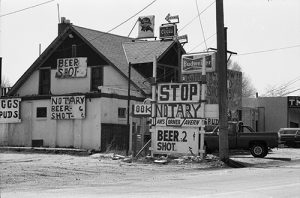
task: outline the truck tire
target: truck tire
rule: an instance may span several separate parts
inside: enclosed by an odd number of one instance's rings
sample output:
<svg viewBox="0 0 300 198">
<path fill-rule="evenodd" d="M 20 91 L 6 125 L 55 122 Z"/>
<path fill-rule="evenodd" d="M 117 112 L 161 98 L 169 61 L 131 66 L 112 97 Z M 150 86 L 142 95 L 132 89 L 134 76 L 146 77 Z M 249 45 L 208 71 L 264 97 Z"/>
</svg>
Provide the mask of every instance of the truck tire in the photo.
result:
<svg viewBox="0 0 300 198">
<path fill-rule="evenodd" d="M 250 151 L 253 157 L 264 158 L 268 153 L 268 148 L 264 145 L 260 143 L 256 143 L 254 144 L 250 147 Z"/>
</svg>

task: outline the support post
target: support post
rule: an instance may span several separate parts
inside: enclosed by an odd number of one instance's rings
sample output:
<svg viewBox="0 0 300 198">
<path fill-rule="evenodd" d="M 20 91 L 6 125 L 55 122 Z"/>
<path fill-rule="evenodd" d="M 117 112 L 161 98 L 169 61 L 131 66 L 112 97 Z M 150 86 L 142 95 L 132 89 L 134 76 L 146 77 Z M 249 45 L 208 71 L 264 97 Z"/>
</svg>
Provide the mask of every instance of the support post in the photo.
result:
<svg viewBox="0 0 300 198">
<path fill-rule="evenodd" d="M 220 130 L 219 137 L 219 155 L 220 159 L 224 162 L 228 162 L 229 158 L 228 137 L 228 120 L 227 113 L 228 109 L 227 98 L 227 71 L 225 42 L 224 23 L 223 0 L 216 0 L 216 13 L 217 35 L 217 64 L 218 86 L 218 91 L 219 113 L 219 126 Z"/>
<path fill-rule="evenodd" d="M 152 107 L 152 111 L 151 115 L 152 121 L 150 125 L 151 141 L 151 146 L 150 148 L 151 152 L 151 156 L 153 157 L 154 139 L 155 127 L 157 127 L 152 125 L 153 119 L 157 118 L 156 117 L 156 86 L 157 68 L 157 58 L 155 55 L 153 58 L 153 71 L 152 78 L 153 76 L 152 87 L 152 104 L 151 102 Z"/>
<path fill-rule="evenodd" d="M 129 62 L 128 73 L 128 91 L 127 108 L 127 123 L 129 138 L 129 142 L 127 150 L 127 153 L 131 150 L 132 146 L 132 131 L 130 123 L 130 100 L 131 96 L 130 95 L 131 89 L 130 84 L 131 86 L 130 80 L 131 82 L 131 62 Z"/>
</svg>

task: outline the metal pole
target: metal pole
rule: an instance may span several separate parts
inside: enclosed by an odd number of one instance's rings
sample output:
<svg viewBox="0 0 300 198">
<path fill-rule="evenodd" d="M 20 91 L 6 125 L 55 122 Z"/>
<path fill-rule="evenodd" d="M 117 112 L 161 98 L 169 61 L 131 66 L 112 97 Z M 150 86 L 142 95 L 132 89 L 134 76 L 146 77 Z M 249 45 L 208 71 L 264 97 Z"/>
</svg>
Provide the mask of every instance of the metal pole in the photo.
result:
<svg viewBox="0 0 300 198">
<path fill-rule="evenodd" d="M 129 61 L 128 76 L 128 92 L 127 107 L 127 122 L 128 130 L 129 138 L 129 142 L 127 150 L 127 154 L 130 146 L 131 148 L 130 144 L 132 144 L 132 133 L 130 123 L 130 101 L 131 95 L 130 97 L 131 86 L 130 88 L 131 82 L 130 84 L 131 78 L 131 64 Z"/>
<path fill-rule="evenodd" d="M 157 58 L 158 57 L 154 56 L 153 61 L 153 73 L 152 92 L 152 111 L 151 115 L 152 121 L 153 122 L 153 118 L 155 121 L 156 113 L 156 85 L 157 69 Z M 154 136 L 155 130 L 155 126 L 152 125 L 153 123 L 151 123 L 151 126 L 150 130 L 149 130 L 151 134 L 151 148 L 154 148 L 154 140 L 153 142 L 155 135 Z M 151 150 L 151 155 L 153 158 L 153 150 Z"/>
<path fill-rule="evenodd" d="M 227 112 L 228 108 L 227 99 L 227 74 L 226 55 L 225 42 L 224 23 L 223 0 L 216 0 L 216 13 L 217 35 L 217 63 L 218 85 L 218 91 L 219 113 L 219 126 L 220 130 L 219 137 L 219 155 L 220 159 L 224 162 L 228 162 L 229 158 L 228 137 L 228 121 Z"/>
<path fill-rule="evenodd" d="M 2 57 L 0 57 L 0 98 L 2 95 Z"/>
</svg>

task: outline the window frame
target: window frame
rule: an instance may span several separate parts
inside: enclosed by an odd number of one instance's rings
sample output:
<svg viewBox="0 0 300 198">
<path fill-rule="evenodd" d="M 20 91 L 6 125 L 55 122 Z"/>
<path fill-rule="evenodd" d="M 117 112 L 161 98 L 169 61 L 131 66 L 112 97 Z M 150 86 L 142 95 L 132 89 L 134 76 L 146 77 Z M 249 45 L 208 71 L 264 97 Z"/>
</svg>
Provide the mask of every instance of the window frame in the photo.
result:
<svg viewBox="0 0 300 198">
<path fill-rule="evenodd" d="M 90 87 L 90 91 L 99 91 L 98 88 L 100 86 L 102 86 L 104 81 L 104 73 L 103 69 L 104 70 L 102 66 L 94 66 L 96 67 L 91 67 L 91 74 Z M 102 79 L 98 79 L 94 76 L 96 75 L 95 69 L 97 72 L 97 70 L 101 73 L 99 74 L 101 78 Z M 98 85 L 98 81 L 100 82 Z M 96 85 L 97 87 L 95 87 Z"/>
<path fill-rule="evenodd" d="M 50 94 L 51 88 L 51 68 L 40 68 L 39 71 L 39 87 L 38 94 L 41 95 L 46 95 Z M 50 80 L 46 81 L 45 82 L 45 78 L 44 78 L 47 74 L 46 74 L 43 72 L 48 72 L 48 79 Z"/>
</svg>

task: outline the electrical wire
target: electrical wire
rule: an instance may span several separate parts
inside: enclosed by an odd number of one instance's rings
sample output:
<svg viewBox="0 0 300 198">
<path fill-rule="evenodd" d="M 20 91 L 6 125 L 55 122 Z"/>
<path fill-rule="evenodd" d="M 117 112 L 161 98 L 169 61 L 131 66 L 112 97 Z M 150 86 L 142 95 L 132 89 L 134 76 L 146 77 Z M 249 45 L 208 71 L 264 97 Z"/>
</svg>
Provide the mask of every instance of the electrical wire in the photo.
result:
<svg viewBox="0 0 300 198">
<path fill-rule="evenodd" d="M 7 16 L 10 15 L 23 11 L 36 7 L 49 3 L 53 2 L 54 1 L 56 0 L 51 0 L 49 1 L 48 1 L 38 4 L 28 7 L 25 8 L 20 10 L 15 11 L 1 15 L 0 16 L 1 17 Z"/>
<path fill-rule="evenodd" d="M 202 14 L 215 3 L 215 1 L 213 2 L 202 11 L 189 22 L 180 29 L 177 31 L 179 32 L 186 28 L 188 26 L 195 20 L 199 17 L 197 16 Z"/>
<path fill-rule="evenodd" d="M 201 21 L 199 9 L 198 5 L 198 1 L 196 0 L 195 0 L 196 4 L 197 12 L 198 12 L 198 16 L 201 28 L 204 41 L 206 49 L 207 50 L 208 49 L 205 36 L 203 26 Z"/>
<path fill-rule="evenodd" d="M 235 56 L 251 55 L 254 54 L 263 53 L 275 51 L 287 49 L 300 47 L 300 44 L 298 44 L 296 45 L 290 46 L 279 48 L 272 49 L 259 51 L 250 52 L 244 53 L 240 53 Z"/>
<path fill-rule="evenodd" d="M 203 44 L 204 44 L 204 41 L 202 42 L 190 50 L 189 53 L 191 52 Z M 214 35 L 209 36 L 206 40 L 207 41 L 212 38 L 212 37 L 216 35 L 216 33 L 212 34 Z"/>
</svg>

